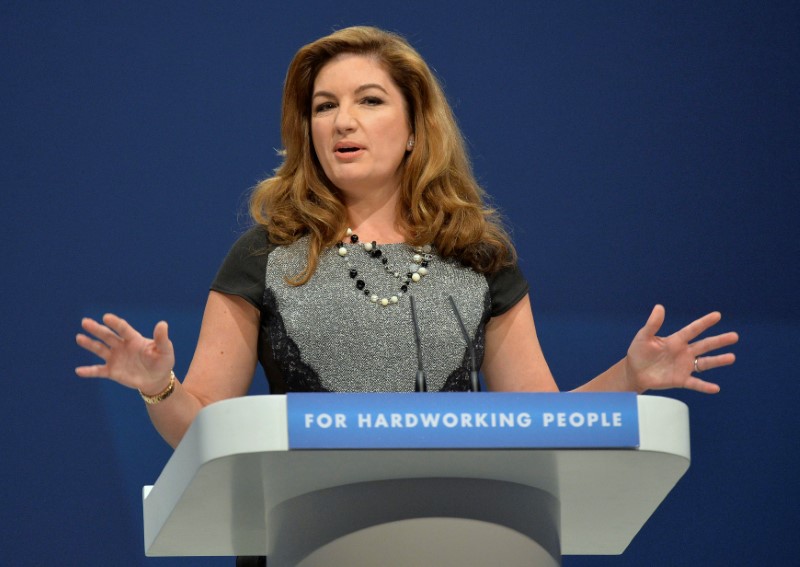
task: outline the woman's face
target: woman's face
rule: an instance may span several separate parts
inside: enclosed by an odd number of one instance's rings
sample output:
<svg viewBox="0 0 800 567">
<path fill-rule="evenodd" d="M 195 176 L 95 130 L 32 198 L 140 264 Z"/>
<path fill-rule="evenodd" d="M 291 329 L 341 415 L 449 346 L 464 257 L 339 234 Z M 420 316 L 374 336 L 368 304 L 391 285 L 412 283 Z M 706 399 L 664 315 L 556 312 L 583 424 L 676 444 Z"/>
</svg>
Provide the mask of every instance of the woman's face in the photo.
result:
<svg viewBox="0 0 800 567">
<path fill-rule="evenodd" d="M 321 68 L 314 83 L 311 104 L 311 126 L 313 147 L 325 174 L 333 184 L 347 194 L 355 195 L 366 192 L 395 192 L 399 188 L 400 166 L 405 155 L 411 132 L 405 100 L 398 87 L 376 59 L 362 55 L 344 54 L 336 57 Z"/>
</svg>

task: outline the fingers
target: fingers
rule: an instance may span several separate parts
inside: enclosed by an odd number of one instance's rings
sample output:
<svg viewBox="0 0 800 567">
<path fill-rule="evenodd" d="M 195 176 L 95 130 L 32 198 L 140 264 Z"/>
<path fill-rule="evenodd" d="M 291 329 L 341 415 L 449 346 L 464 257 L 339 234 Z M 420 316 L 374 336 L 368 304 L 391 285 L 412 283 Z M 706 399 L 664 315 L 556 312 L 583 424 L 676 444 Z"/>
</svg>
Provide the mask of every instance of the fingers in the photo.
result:
<svg viewBox="0 0 800 567">
<path fill-rule="evenodd" d="M 112 314 L 105 314 L 102 324 L 88 317 L 81 320 L 81 326 L 88 333 L 94 336 L 94 338 L 80 333 L 76 334 L 75 340 L 79 346 L 103 359 L 104 364 L 80 366 L 74 369 L 77 375 L 86 378 L 106 378 L 110 377 L 109 361 L 112 357 L 115 350 L 124 347 L 125 336 L 133 338 L 139 336 L 133 328 L 120 318 Z"/>
<path fill-rule="evenodd" d="M 87 336 L 82 334 L 76 334 L 76 341 L 79 346 L 105 360 L 107 360 L 111 353 L 110 348 L 102 342 L 94 340 Z"/>
<path fill-rule="evenodd" d="M 111 379 L 133 388 L 154 373 L 161 374 L 164 366 L 167 373 L 174 364 L 174 357 L 172 344 L 168 336 L 168 328 L 165 322 L 159 322 L 155 327 L 153 341 L 144 337 L 122 318 L 112 314 L 104 314 L 101 323 L 89 318 L 85 318 L 80 322 L 87 334 L 77 333 L 75 340 L 79 346 L 103 359 L 103 364 L 80 366 L 74 369 L 79 377 L 91 378 L 98 377 Z"/>
<path fill-rule="evenodd" d="M 83 366 L 75 368 L 75 373 L 79 376 L 85 378 L 89 378 L 108 377 L 108 369 L 107 365 L 93 365 L 89 366 Z"/>
<path fill-rule="evenodd" d="M 93 335 L 102 341 L 107 345 L 112 346 L 121 340 L 119 336 L 113 331 L 104 325 L 90 318 L 82 318 L 81 325 L 84 330 Z"/>
<path fill-rule="evenodd" d="M 696 368 L 696 372 L 705 372 L 719 367 L 732 365 L 735 361 L 735 356 L 732 352 L 718 355 L 699 357 L 697 359 Z"/>
<path fill-rule="evenodd" d="M 720 392 L 720 386 L 717 384 L 705 381 L 696 377 L 692 377 L 684 384 L 684 388 L 707 394 L 714 394 Z"/>
<path fill-rule="evenodd" d="M 657 303 L 654 307 L 647 321 L 644 326 L 638 333 L 651 336 L 655 336 L 663 324 L 665 317 L 665 310 L 663 306 Z"/>
<path fill-rule="evenodd" d="M 111 314 L 104 314 L 102 324 L 88 317 L 82 319 L 81 325 L 86 332 L 100 340 L 94 340 L 80 333 L 76 338 L 78 345 L 106 359 L 111 350 L 118 347 L 127 340 L 136 339 L 142 337 L 132 326 L 118 316 Z"/>
<path fill-rule="evenodd" d="M 103 322 L 118 335 L 123 340 L 131 340 L 136 338 L 141 335 L 125 320 L 113 314 L 108 313 L 103 316 Z"/>
<path fill-rule="evenodd" d="M 738 342 L 739 337 L 737 333 L 733 332 L 729 332 L 723 334 L 710 337 L 697 341 L 691 344 L 691 351 L 697 356 L 732 345 Z"/>
<path fill-rule="evenodd" d="M 676 336 L 688 343 L 694 339 L 721 320 L 721 314 L 718 312 L 712 312 L 694 321 L 675 333 Z"/>
<path fill-rule="evenodd" d="M 156 347 L 159 352 L 169 352 L 171 349 L 171 344 L 168 335 L 168 325 L 165 321 L 161 321 L 155 325 L 153 336 Z"/>
</svg>

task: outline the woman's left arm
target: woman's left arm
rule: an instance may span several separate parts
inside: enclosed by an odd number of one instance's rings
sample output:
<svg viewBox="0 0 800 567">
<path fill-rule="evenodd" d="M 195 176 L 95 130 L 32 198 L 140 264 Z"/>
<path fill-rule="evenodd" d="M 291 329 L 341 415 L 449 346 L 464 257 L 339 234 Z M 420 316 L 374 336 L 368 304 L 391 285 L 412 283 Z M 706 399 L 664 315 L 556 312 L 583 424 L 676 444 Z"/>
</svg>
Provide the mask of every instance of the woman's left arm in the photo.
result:
<svg viewBox="0 0 800 567">
<path fill-rule="evenodd" d="M 735 355 L 731 353 L 712 355 L 707 353 L 735 344 L 738 340 L 738 334 L 733 331 L 696 340 L 703 333 L 721 321 L 720 312 L 712 312 L 698 319 L 667 337 L 656 336 L 664 321 L 666 311 L 662 305 L 656 305 L 643 328 L 635 335 L 625 358 L 594 379 L 580 387 L 575 391 L 634 391 L 638 393 L 653 389 L 685 388 L 711 394 L 719 392 L 719 385 L 701 379 L 694 375 L 719 367 L 735 363 Z"/>
<path fill-rule="evenodd" d="M 486 326 L 485 335 L 485 350 L 483 363 L 481 369 L 490 391 L 532 391 L 537 392 L 559 391 L 543 355 L 536 331 L 529 296 L 524 297 L 506 312 L 490 319 Z"/>
<path fill-rule="evenodd" d="M 574 391 L 633 391 L 639 393 L 652 389 L 685 388 L 705 393 L 717 393 L 719 386 L 692 375 L 718 367 L 733 364 L 735 357 L 732 353 L 707 355 L 712 351 L 735 344 L 738 340 L 738 334 L 731 332 L 696 340 L 698 336 L 719 322 L 722 316 L 716 312 L 706 315 L 667 337 L 656 336 L 664 321 L 665 309 L 657 304 L 645 325 L 635 336 L 628 350 L 627 356 L 606 371 Z M 489 389 L 495 391 L 554 391 L 558 390 L 541 349 L 536 332 L 529 298 L 526 296 L 507 312 L 490 320 L 486 327 L 486 346 L 482 370 Z"/>
</svg>

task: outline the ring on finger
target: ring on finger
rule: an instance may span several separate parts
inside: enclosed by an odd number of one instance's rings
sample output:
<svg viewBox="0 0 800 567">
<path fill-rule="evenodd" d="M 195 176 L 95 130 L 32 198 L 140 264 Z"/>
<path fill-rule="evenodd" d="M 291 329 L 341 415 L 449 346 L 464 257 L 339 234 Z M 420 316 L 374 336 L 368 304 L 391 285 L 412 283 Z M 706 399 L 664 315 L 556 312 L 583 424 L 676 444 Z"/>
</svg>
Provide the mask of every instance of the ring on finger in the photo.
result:
<svg viewBox="0 0 800 567">
<path fill-rule="evenodd" d="M 698 364 L 698 357 L 695 357 L 693 363 L 694 372 L 697 373 L 703 372 L 699 369 Z"/>
</svg>

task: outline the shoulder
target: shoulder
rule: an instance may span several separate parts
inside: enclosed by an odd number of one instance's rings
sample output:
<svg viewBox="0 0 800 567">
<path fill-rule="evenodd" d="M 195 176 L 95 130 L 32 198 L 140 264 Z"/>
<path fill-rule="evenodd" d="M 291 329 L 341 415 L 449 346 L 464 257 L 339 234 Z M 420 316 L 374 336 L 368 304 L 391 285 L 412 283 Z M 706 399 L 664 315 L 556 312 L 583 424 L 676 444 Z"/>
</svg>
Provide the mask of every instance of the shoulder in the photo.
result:
<svg viewBox="0 0 800 567">
<path fill-rule="evenodd" d="M 267 263 L 269 255 L 276 247 L 269 239 L 267 232 L 262 226 L 256 225 L 245 232 L 235 241 L 222 263 L 211 286 L 212 290 L 228 294 L 241 296 L 254 305 L 260 308 L 263 301 L 263 295 Z"/>
<path fill-rule="evenodd" d="M 266 229 L 260 225 L 256 225 L 251 227 L 239 237 L 232 246 L 231 251 L 235 251 L 244 255 L 263 254 L 267 254 L 275 248 L 275 245 L 271 243 Z"/>
<path fill-rule="evenodd" d="M 491 298 L 491 316 L 494 317 L 502 314 L 509 310 L 528 294 L 529 290 L 529 285 L 525 277 L 521 271 L 516 261 L 512 264 L 504 267 L 492 273 L 486 274 L 487 281 Z"/>
</svg>

